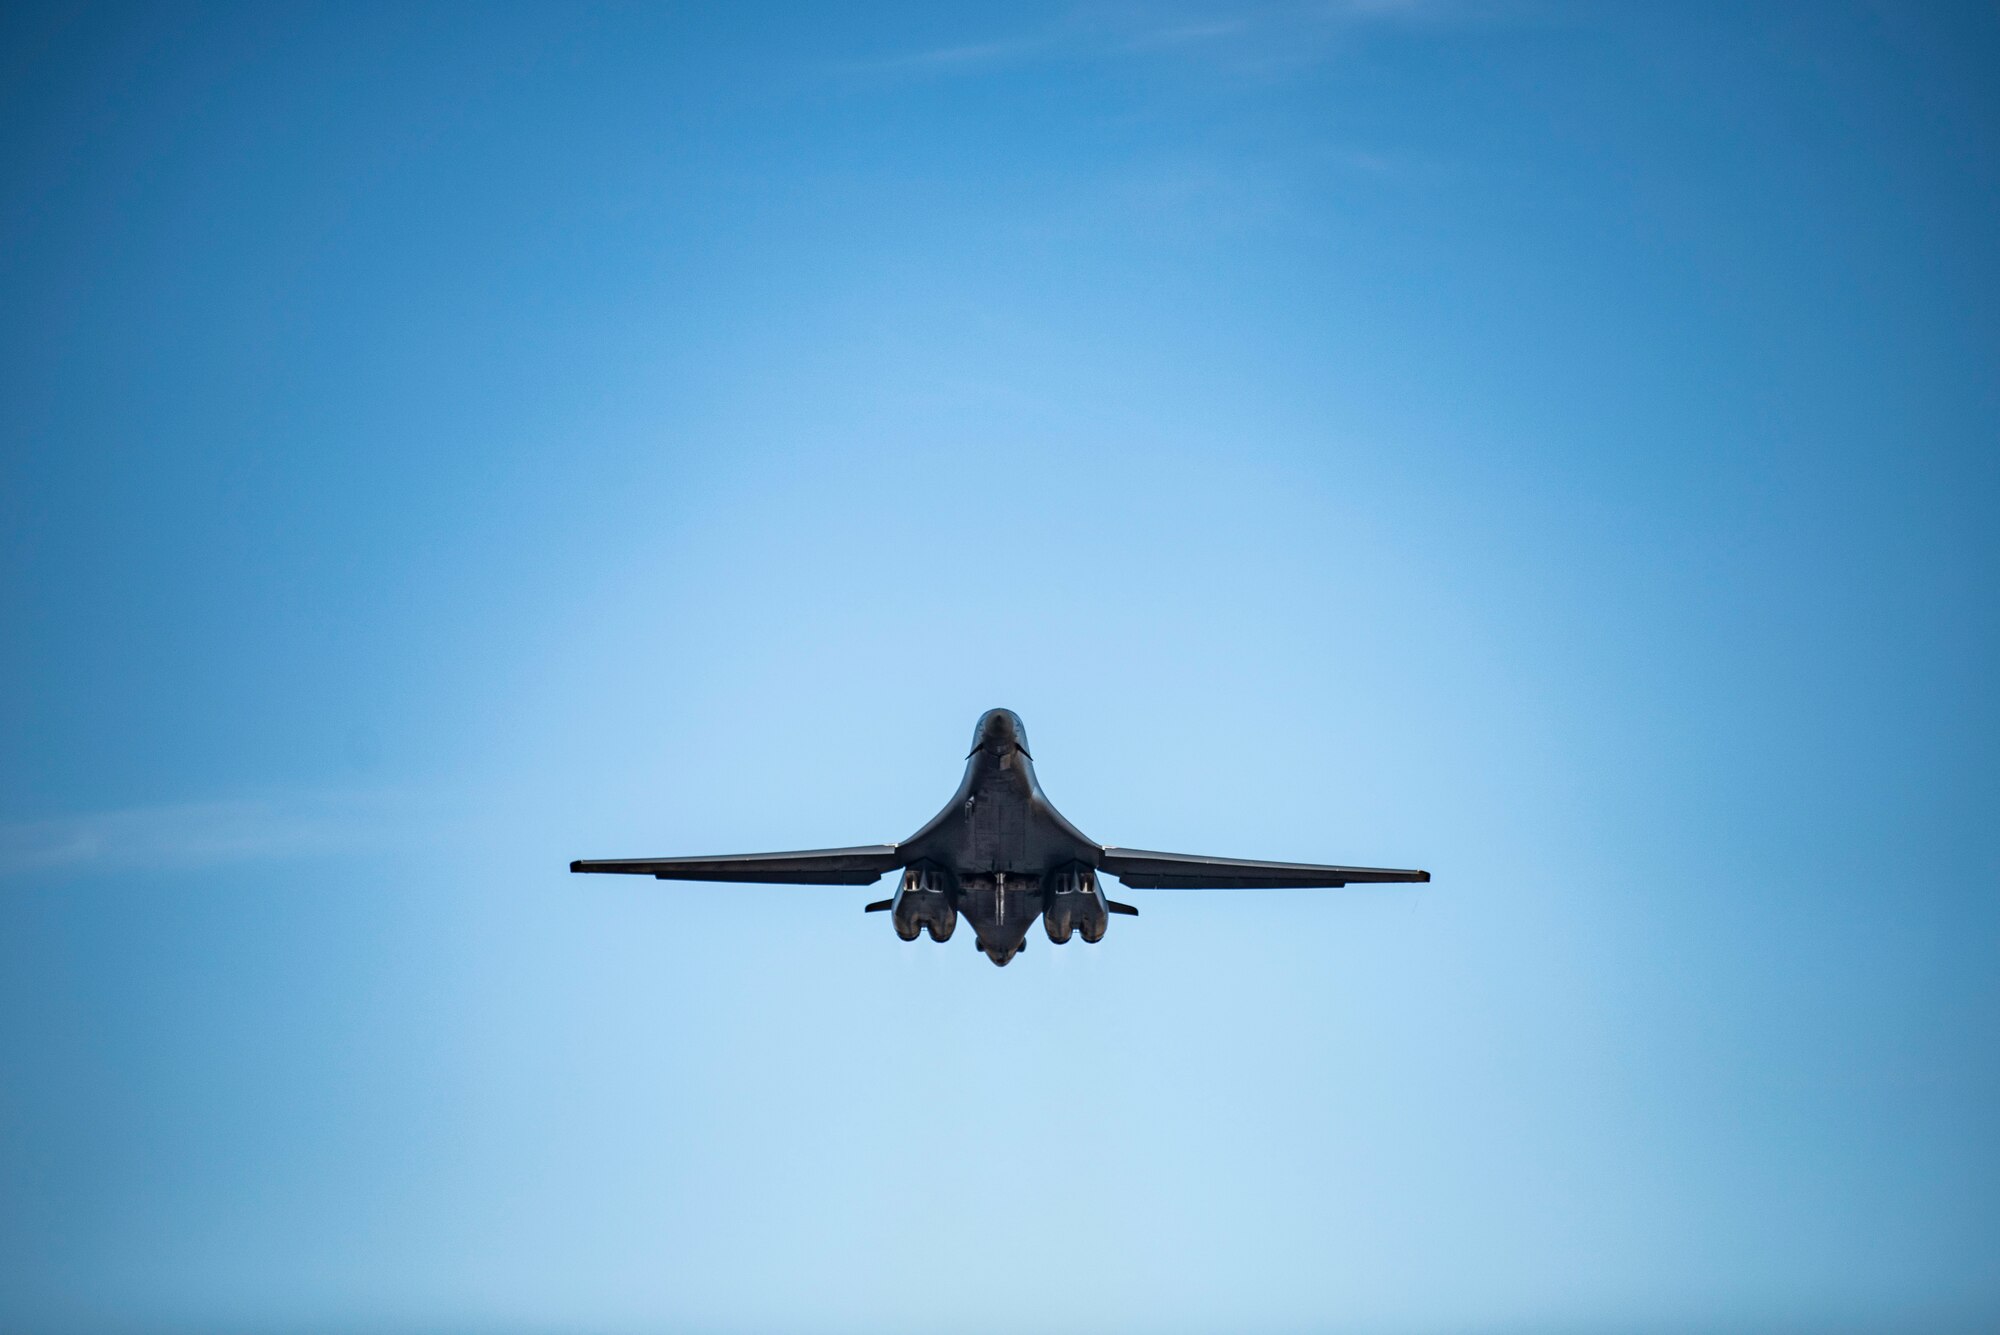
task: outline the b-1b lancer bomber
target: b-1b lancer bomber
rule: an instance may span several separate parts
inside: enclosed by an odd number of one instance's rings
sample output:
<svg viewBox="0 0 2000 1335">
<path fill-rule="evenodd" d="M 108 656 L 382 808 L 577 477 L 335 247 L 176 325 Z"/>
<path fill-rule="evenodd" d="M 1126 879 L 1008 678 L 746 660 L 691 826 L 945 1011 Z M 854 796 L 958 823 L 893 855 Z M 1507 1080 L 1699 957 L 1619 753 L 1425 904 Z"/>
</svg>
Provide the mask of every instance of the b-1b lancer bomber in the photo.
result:
<svg viewBox="0 0 2000 1335">
<path fill-rule="evenodd" d="M 973 927 L 978 948 L 998 967 L 1018 955 L 1036 918 L 1043 919 L 1050 941 L 1061 945 L 1077 933 L 1088 943 L 1101 941 L 1111 914 L 1137 915 L 1138 909 L 1106 898 L 1098 874 L 1109 873 L 1129 888 L 1237 889 L 1339 887 L 1352 883 L 1429 882 L 1427 871 L 1244 860 L 1147 851 L 1100 845 L 1085 836 L 1049 803 L 1038 782 L 1021 719 L 1010 710 L 991 709 L 979 719 L 963 780 L 946 807 L 902 843 L 807 851 L 698 857 L 572 861 L 570 871 L 650 875 L 662 880 L 857 885 L 872 884 L 888 871 L 903 869 L 895 897 L 866 905 L 866 912 L 888 911 L 899 937 L 912 942 L 926 929 L 937 943 L 950 939 L 962 913 Z"/>
</svg>

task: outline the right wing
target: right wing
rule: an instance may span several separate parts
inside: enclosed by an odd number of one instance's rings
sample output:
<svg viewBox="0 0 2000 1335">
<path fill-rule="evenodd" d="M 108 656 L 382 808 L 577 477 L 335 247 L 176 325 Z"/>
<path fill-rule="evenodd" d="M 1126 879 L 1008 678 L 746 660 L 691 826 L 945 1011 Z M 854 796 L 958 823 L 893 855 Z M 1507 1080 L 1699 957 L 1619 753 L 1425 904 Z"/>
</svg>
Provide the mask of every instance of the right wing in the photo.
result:
<svg viewBox="0 0 2000 1335">
<path fill-rule="evenodd" d="M 1109 847 L 1105 849 L 1098 869 L 1115 876 L 1130 888 L 1289 888 L 1339 887 L 1354 883 L 1427 883 L 1431 879 L 1428 871 L 1337 866 L 1210 857 Z"/>
<path fill-rule="evenodd" d="M 571 872 L 651 875 L 659 879 L 723 882 L 866 885 L 877 881 L 883 873 L 902 865 L 896 845 L 874 845 L 838 849 L 657 859 L 577 860 L 570 864 Z"/>
</svg>

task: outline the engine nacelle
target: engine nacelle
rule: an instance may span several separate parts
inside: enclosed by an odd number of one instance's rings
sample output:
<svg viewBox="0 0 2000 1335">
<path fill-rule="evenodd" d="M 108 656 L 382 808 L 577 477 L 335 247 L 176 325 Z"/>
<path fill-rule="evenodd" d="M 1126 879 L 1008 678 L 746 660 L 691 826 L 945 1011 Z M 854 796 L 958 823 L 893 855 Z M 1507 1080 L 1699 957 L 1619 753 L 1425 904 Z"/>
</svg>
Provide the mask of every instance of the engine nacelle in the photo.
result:
<svg viewBox="0 0 2000 1335">
<path fill-rule="evenodd" d="M 1049 939 L 1056 944 L 1068 943 L 1073 932 L 1080 933 L 1087 944 L 1102 940 L 1108 919 L 1108 911 L 1093 869 L 1083 864 L 1071 864 L 1044 877 L 1044 923 Z"/>
<path fill-rule="evenodd" d="M 905 869 L 902 882 L 894 901 L 891 916 L 898 936 L 905 941 L 914 941 L 926 928 L 935 942 L 948 941 L 956 927 L 958 915 L 948 875 L 942 869 L 925 864 L 917 864 Z"/>
</svg>

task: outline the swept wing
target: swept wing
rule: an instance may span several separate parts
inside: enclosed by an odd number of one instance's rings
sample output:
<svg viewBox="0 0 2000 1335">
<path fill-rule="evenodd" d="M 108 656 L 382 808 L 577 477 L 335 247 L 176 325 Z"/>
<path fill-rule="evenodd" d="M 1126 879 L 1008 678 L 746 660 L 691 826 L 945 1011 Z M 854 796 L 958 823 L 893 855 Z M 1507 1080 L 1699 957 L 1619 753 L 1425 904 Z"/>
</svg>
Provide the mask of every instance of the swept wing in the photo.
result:
<svg viewBox="0 0 2000 1335">
<path fill-rule="evenodd" d="M 834 849 L 655 859 L 576 860 L 570 864 L 570 871 L 646 875 L 665 880 L 791 884 L 828 884 L 863 885 L 875 882 L 884 873 L 902 865 L 896 845 L 873 845 Z"/>
<path fill-rule="evenodd" d="M 1109 847 L 1103 853 L 1099 869 L 1117 877 L 1124 885 L 1134 888 L 1289 888 L 1337 887 L 1362 883 L 1427 883 L 1431 878 L 1426 870 L 1355 867 L 1226 858 Z"/>
</svg>

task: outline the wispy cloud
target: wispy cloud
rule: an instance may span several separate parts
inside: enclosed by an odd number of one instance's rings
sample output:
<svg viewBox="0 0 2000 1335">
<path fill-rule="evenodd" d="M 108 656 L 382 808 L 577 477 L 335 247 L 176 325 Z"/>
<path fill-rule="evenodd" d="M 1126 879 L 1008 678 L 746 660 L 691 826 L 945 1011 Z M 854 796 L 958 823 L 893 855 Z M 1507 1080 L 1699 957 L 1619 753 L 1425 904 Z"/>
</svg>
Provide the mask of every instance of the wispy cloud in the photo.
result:
<svg viewBox="0 0 2000 1335">
<path fill-rule="evenodd" d="M 1176 23 L 1143 29 L 1131 35 L 1125 43 L 1128 49 L 1141 50 L 1150 47 L 1180 47 L 1233 38 L 1246 31 L 1250 25 L 1243 17 Z"/>
<path fill-rule="evenodd" d="M 836 67 L 838 72 L 851 75 L 944 74 L 970 72 L 1013 63 L 1047 53 L 1054 45 L 1049 35 L 1027 35 L 1012 38 L 956 44 L 891 55 L 875 59 L 847 62 Z"/>
<path fill-rule="evenodd" d="M 182 869 L 235 863 L 376 853 L 412 844 L 447 821 L 438 801 L 409 793 L 362 792 L 181 803 L 83 813 L 43 820 L 0 824 L 0 875 L 19 875 L 41 871 Z"/>
<path fill-rule="evenodd" d="M 1195 6 L 1166 13 L 1153 6 L 1083 6 L 1039 29 L 1010 36 L 937 47 L 844 64 L 837 69 L 846 74 L 932 76 L 977 75 L 1039 60 L 1083 60 L 1121 56 L 1167 55 L 1211 57 L 1228 70 L 1295 68 L 1322 60 L 1341 38 L 1366 28 L 1417 23 L 1434 25 L 1471 10 L 1468 0 L 1318 0 L 1314 3 Z"/>
</svg>

